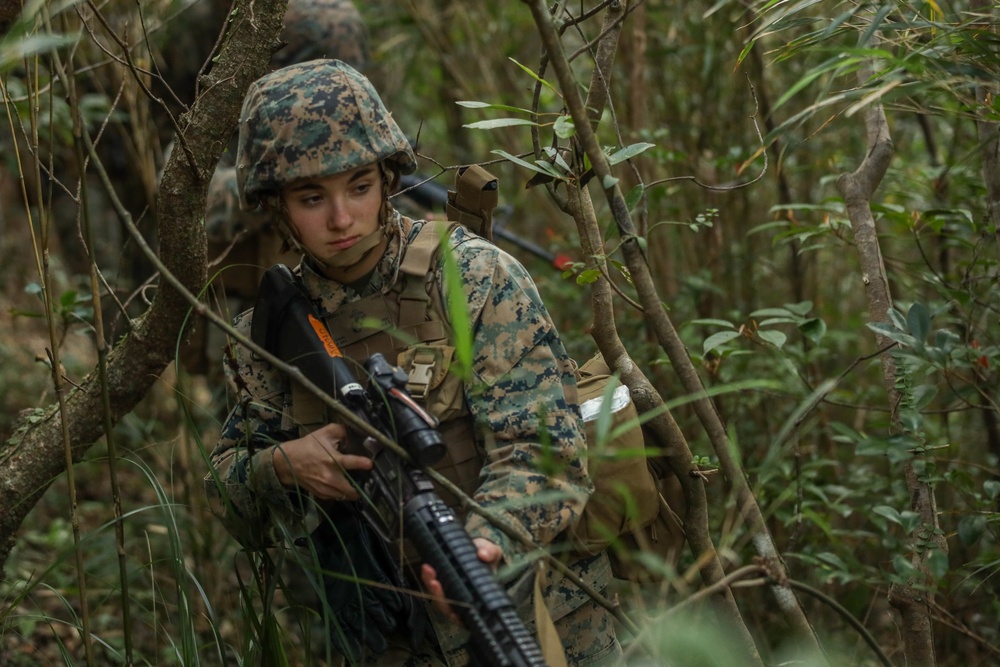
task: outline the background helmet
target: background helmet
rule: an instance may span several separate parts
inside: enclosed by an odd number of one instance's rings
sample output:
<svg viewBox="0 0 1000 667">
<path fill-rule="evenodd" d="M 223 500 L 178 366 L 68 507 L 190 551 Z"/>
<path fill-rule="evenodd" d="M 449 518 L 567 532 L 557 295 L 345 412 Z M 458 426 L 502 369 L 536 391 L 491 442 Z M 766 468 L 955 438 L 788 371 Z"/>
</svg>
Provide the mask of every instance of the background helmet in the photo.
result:
<svg viewBox="0 0 1000 667">
<path fill-rule="evenodd" d="M 267 194 L 277 194 L 284 185 L 297 179 L 326 177 L 363 165 L 389 161 L 403 174 L 411 174 L 416 168 L 415 157 L 407 139 L 386 109 L 371 83 L 356 70 L 339 60 L 318 60 L 282 68 L 266 75 L 252 84 L 245 98 L 240 118 L 237 158 L 237 178 L 241 203 L 247 209 L 256 208 Z"/>
<path fill-rule="evenodd" d="M 350 0 L 289 0 L 284 18 L 281 40 L 286 44 L 273 54 L 270 65 L 275 69 L 298 63 L 324 58 L 342 60 L 361 72 L 366 68 L 370 59 L 368 32 L 360 12 Z"/>
<path fill-rule="evenodd" d="M 209 244 L 224 247 L 234 239 L 238 233 L 244 232 L 250 235 L 257 233 L 270 222 L 270 216 L 260 210 L 246 211 L 240 210 L 236 171 L 234 167 L 219 166 L 214 173 L 208 189 L 205 216 L 205 225 Z"/>
</svg>

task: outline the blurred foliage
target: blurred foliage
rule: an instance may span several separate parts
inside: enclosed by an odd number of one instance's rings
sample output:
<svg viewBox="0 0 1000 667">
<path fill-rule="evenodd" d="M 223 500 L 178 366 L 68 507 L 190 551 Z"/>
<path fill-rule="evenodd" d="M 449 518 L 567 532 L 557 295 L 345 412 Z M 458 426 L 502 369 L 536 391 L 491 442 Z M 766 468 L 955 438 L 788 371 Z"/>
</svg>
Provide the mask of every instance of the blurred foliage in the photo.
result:
<svg viewBox="0 0 1000 667">
<path fill-rule="evenodd" d="M 910 575 L 907 548 L 923 548 L 899 465 L 921 453 L 920 475 L 934 484 L 948 552 L 933 557 L 939 665 L 988 665 L 997 660 L 1000 568 L 1000 411 L 997 388 L 998 310 L 996 230 L 989 226 L 976 120 L 1000 122 L 996 96 L 984 100 L 975 90 L 1000 80 L 996 14 L 970 3 L 716 2 L 710 6 L 651 0 L 633 7 L 624 29 L 611 83 L 612 101 L 598 129 L 608 153 L 631 158 L 616 165 L 625 192 L 641 184 L 646 200 L 630 197 L 662 298 L 709 387 L 756 379 L 772 388 L 718 396 L 716 402 L 793 576 L 829 594 L 866 626 L 893 661 L 902 662 L 894 614 L 885 602 L 887 586 Z M 525 115 L 541 73 L 538 40 L 528 11 L 519 3 L 359 2 L 371 30 L 375 61 L 368 72 L 421 156 L 421 172 L 450 187 L 454 175 L 437 168 L 486 161 L 501 178 L 502 203 L 512 207 L 508 228 L 551 251 L 582 262 L 573 226 L 530 181 L 540 168 L 531 146 L 531 122 L 558 134 L 571 133 L 557 92 L 540 85 L 537 121 Z M 128 450 L 126 541 L 145 664 L 224 664 L 247 640 L 234 566 L 240 554 L 203 507 L 198 483 L 216 423 L 205 389 L 182 382 L 177 396 L 166 383 L 115 429 Z M 32 78 L 25 56 L 65 48 L 65 30 L 32 34 L 26 22 L 0 40 L 4 116 L 40 139 L 35 147 L 6 120 L 0 125 L 0 249 L 8 259 L 0 269 L 0 291 L 5 297 L 0 352 L 4 436 L 17 411 L 51 402 L 48 370 L 34 359 L 48 344 L 30 286 L 37 281 L 37 259 L 18 249 L 51 232 L 58 289 L 55 315 L 67 346 L 90 339 L 74 219 L 38 217 L 76 184 L 75 173 L 19 172 L 14 137 L 23 162 L 34 151 L 44 164 L 71 159 L 72 131 L 63 91 L 51 91 L 44 67 Z M 35 664 L 14 651 L 45 650 L 50 663 L 70 664 L 79 640 L 59 628 L 78 626 L 66 496 L 58 481 L 25 527 L 0 596 L 0 663 Z M 77 65 L 88 80 L 85 119 L 91 131 L 105 127 L 105 143 L 135 217 L 150 216 L 149 177 L 161 165 L 162 113 L 121 77 L 84 35 Z M 897 153 L 876 197 L 874 210 L 896 305 L 888 325 L 869 325 L 852 232 L 835 179 L 858 165 L 867 151 L 861 110 L 877 100 L 885 105 Z M 93 627 L 111 661 L 120 658 L 113 537 L 99 451 L 80 467 L 88 564 L 98 622 Z M 573 355 L 582 361 L 591 353 L 588 275 L 573 264 L 563 272 L 513 246 L 503 245 L 527 265 Z M 738 664 L 704 612 L 685 620 L 650 615 L 644 635 L 633 643 L 676 665 Z M 771 664 L 811 664 L 789 647 L 774 605 L 759 587 L 735 593 Z M 621 338 L 667 399 L 679 397 L 679 385 L 636 312 L 623 304 L 617 314 Z M 710 475 L 711 530 L 731 566 L 754 558 L 724 480 Z M 842 618 L 813 598 L 803 599 L 822 642 L 846 664 L 877 664 Z M 162 62 L 168 46 L 153 18 L 173 36 L 199 3 L 143 3 L 150 32 L 148 62 Z M 905 429 L 892 429 L 872 328 L 895 343 Z M 123 297 L 148 277 L 129 244 L 118 244 L 105 265 Z M 710 467 L 714 455 L 694 415 L 682 407 L 674 412 L 698 459 Z M 574 53 L 598 35 L 599 17 L 565 30 L 566 50 Z M 93 353 L 77 349 L 63 361 L 71 378 L 83 373 Z M 856 70 L 875 57 L 877 75 L 858 86 Z M 673 602 L 692 592 L 690 580 L 678 580 L 667 599 Z M 592 60 L 584 53 L 573 62 L 582 81 L 588 81 Z M 607 210 L 598 210 L 611 249 L 617 246 Z M 196 71 L 206 56 L 193 51 L 184 67 Z M 136 5 L 112 2 L 124 20 Z M 27 178 L 28 206 L 20 191 L 20 176 Z M 542 154 L 557 173 L 559 156 Z M 614 282 L 629 294 L 627 275 Z"/>
</svg>

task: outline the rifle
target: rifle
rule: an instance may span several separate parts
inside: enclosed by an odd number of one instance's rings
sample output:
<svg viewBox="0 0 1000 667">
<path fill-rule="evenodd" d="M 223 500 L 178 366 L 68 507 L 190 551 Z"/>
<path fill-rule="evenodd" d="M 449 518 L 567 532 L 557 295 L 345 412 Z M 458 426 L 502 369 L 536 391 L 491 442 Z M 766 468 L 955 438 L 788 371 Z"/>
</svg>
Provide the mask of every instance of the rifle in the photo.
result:
<svg viewBox="0 0 1000 667">
<path fill-rule="evenodd" d="M 568 255 L 561 253 L 555 254 L 509 229 L 508 222 L 513 209 L 509 206 L 499 206 L 493 214 L 492 225 L 492 236 L 505 241 L 543 260 L 555 269 L 562 271 L 573 261 Z M 449 189 L 432 180 L 428 180 L 420 175 L 402 175 L 400 182 L 401 192 L 411 199 L 420 207 L 428 211 L 445 212 L 449 201 Z"/>
<path fill-rule="evenodd" d="M 406 390 L 407 376 L 402 370 L 389 364 L 381 353 L 373 354 L 364 364 L 371 380 L 367 392 L 357 381 L 306 292 L 288 267 L 279 263 L 268 269 L 262 278 L 252 321 L 252 339 L 303 373 L 305 377 L 386 437 L 400 445 L 413 462 L 405 460 L 389 447 L 374 447 L 373 468 L 360 483 L 363 499 L 361 514 L 384 541 L 402 533 L 413 542 L 422 560 L 433 567 L 448 599 L 457 602 L 454 609 L 470 633 L 470 651 L 478 664 L 500 667 L 529 667 L 546 665 L 539 646 L 518 616 L 515 605 L 487 565 L 478 559 L 476 547 L 452 510 L 437 495 L 429 478 L 418 466 L 429 466 L 441 459 L 446 449 L 435 419 L 415 402 Z"/>
</svg>

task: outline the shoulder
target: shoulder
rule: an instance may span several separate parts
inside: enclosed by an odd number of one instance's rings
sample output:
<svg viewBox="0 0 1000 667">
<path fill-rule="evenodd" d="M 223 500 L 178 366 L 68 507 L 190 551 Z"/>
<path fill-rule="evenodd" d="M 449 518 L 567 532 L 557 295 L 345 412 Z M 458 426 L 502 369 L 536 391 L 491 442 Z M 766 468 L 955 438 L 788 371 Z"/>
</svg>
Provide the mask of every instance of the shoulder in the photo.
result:
<svg viewBox="0 0 1000 667">
<path fill-rule="evenodd" d="M 254 309 L 252 307 L 235 316 L 233 319 L 233 328 L 238 331 L 236 332 L 249 334 L 252 327 L 252 321 Z"/>
</svg>

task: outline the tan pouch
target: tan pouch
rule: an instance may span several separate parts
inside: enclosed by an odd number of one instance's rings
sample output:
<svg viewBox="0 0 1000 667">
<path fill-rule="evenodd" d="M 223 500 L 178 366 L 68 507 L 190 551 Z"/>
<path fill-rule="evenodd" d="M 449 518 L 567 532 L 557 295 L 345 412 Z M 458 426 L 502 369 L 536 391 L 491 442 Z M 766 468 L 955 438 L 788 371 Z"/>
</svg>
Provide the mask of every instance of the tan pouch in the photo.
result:
<svg viewBox="0 0 1000 667">
<path fill-rule="evenodd" d="M 461 378 L 449 372 L 456 348 L 445 344 L 416 344 L 398 353 L 397 365 L 406 372 L 409 378 L 407 389 L 413 397 L 442 422 L 447 422 L 468 413 L 465 403 L 464 383 Z"/>
<path fill-rule="evenodd" d="M 570 534 L 573 546 L 582 554 L 595 554 L 606 548 L 620 536 L 632 533 L 651 523 L 660 511 L 660 498 L 655 480 L 646 460 L 642 430 L 638 422 L 638 414 L 625 386 L 612 376 L 604 360 L 598 354 L 578 370 L 578 390 L 581 409 L 584 413 L 588 453 L 588 468 L 595 490 Z M 602 415 L 612 418 L 604 443 L 600 441 L 598 427 Z M 628 423 L 633 426 L 616 436 L 616 429 Z"/>
</svg>

